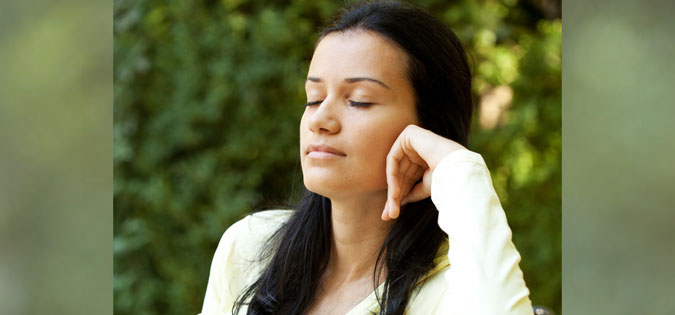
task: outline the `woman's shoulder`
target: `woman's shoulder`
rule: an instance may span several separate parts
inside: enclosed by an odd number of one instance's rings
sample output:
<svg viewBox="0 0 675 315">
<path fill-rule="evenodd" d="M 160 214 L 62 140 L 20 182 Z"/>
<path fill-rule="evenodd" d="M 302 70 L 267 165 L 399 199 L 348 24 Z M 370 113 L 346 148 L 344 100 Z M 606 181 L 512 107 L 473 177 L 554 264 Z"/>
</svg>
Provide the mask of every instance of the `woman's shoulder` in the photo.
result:
<svg viewBox="0 0 675 315">
<path fill-rule="evenodd" d="M 262 229 L 277 228 L 281 226 L 290 217 L 294 210 L 290 209 L 274 209 L 272 210 L 267 210 L 255 212 L 250 214 L 233 224 L 232 227 L 237 226 L 238 229 L 243 229 L 243 231 L 250 231 Z"/>
<path fill-rule="evenodd" d="M 223 234 L 219 242 L 212 261 L 203 314 L 214 312 L 227 313 L 243 290 L 251 284 L 256 279 L 264 264 L 259 258 L 259 254 L 272 234 L 280 228 L 292 214 L 293 210 L 268 210 L 258 212 L 248 215 L 230 226 Z"/>
<path fill-rule="evenodd" d="M 254 281 L 264 264 L 259 256 L 270 238 L 288 219 L 294 210 L 266 210 L 250 214 L 231 225 L 222 235 L 214 256 L 211 268 L 211 281 L 222 287 L 217 293 L 222 301 L 228 301 L 233 304 L 238 295 L 249 285 Z"/>
<path fill-rule="evenodd" d="M 220 242 L 228 242 L 232 246 L 240 250 L 253 249 L 258 249 L 263 244 L 286 222 L 293 212 L 293 210 L 285 209 L 277 209 L 273 210 L 266 210 L 252 213 L 233 224 L 226 230 Z"/>
</svg>

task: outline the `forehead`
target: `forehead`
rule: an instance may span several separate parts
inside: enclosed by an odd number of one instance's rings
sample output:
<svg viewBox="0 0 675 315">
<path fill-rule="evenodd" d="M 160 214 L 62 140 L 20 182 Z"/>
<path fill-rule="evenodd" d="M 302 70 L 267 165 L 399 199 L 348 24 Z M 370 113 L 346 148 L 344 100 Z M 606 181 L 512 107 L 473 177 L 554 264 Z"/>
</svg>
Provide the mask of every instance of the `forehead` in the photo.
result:
<svg viewBox="0 0 675 315">
<path fill-rule="evenodd" d="M 407 56 L 401 49 L 380 35 L 370 32 L 360 31 L 337 32 L 328 34 L 320 41 L 315 50 L 309 69 L 309 76 L 340 79 L 348 77 L 371 76 L 390 84 L 402 83 L 397 81 L 405 80 L 407 65 Z"/>
</svg>

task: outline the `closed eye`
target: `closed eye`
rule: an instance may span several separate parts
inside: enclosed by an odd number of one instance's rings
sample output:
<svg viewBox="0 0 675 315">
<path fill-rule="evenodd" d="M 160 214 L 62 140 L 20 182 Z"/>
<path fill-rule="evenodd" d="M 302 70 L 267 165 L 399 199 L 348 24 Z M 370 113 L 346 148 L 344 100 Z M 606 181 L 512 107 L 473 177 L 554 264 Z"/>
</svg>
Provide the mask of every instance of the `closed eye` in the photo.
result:
<svg viewBox="0 0 675 315">
<path fill-rule="evenodd" d="M 351 101 L 352 100 L 349 101 L 350 105 L 357 107 L 367 107 L 374 104 L 375 103 L 369 102 L 361 102 Z M 324 101 L 315 101 L 311 102 L 307 102 L 305 105 L 306 107 L 309 106 L 317 105 L 323 102 Z"/>
<path fill-rule="evenodd" d="M 359 107 L 367 107 L 371 105 L 373 105 L 373 103 L 369 102 L 359 102 L 351 101 L 351 100 L 349 101 L 352 106 Z"/>
</svg>

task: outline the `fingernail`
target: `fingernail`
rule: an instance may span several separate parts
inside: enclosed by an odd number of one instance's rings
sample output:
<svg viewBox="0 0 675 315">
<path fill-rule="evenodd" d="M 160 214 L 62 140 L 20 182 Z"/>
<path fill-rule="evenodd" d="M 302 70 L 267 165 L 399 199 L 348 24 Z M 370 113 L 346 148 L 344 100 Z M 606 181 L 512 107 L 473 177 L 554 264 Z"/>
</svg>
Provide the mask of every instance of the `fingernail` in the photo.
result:
<svg viewBox="0 0 675 315">
<path fill-rule="evenodd" d="M 395 219 L 394 212 L 394 206 L 393 204 L 389 207 L 389 211 L 388 216 L 393 219 Z"/>
</svg>

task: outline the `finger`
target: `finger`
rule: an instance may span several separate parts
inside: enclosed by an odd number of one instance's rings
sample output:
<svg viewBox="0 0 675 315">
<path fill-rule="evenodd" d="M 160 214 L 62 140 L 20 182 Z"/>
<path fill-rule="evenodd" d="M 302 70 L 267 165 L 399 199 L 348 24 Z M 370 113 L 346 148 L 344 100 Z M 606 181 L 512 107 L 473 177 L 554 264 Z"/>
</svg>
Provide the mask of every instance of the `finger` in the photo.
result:
<svg viewBox="0 0 675 315">
<path fill-rule="evenodd" d="M 408 158 L 413 163 L 419 165 L 426 165 L 426 162 L 419 153 L 415 145 L 415 137 L 411 135 L 414 134 L 406 130 L 401 134 L 399 138 L 398 144 L 404 156 Z"/>
<path fill-rule="evenodd" d="M 400 213 L 401 201 L 404 196 L 403 194 L 407 195 L 410 190 L 421 175 L 419 173 L 415 178 L 411 178 L 418 173 L 420 168 L 424 169 L 428 167 L 425 162 L 409 142 L 407 128 L 396 139 L 387 157 L 386 166 L 386 173 L 388 187 L 387 202 L 388 216 L 393 219 L 397 218 Z"/>
<path fill-rule="evenodd" d="M 396 200 L 399 208 L 404 204 L 403 202 L 411 190 L 415 185 L 418 180 L 422 177 L 423 171 L 417 164 L 411 163 L 407 171 L 403 174 L 399 176 L 399 194 Z"/>
<path fill-rule="evenodd" d="M 394 143 L 387 158 L 388 200 L 388 216 L 393 219 L 397 218 L 400 214 L 401 201 L 408 193 L 412 188 L 417 180 L 421 177 L 421 170 L 427 167 L 425 162 L 408 142 L 408 134 L 405 130 L 399 136 Z"/>
<path fill-rule="evenodd" d="M 384 221 L 387 221 L 391 218 L 388 215 L 388 202 L 386 202 L 384 208 L 384 209 L 381 215 L 381 219 Z"/>
<path fill-rule="evenodd" d="M 409 166 L 403 175 L 404 179 L 413 183 L 417 181 L 421 176 L 423 169 L 422 167 L 416 164 L 409 162 Z M 410 161 L 410 160 L 406 158 L 405 160 Z"/>
<path fill-rule="evenodd" d="M 385 212 L 388 219 L 393 219 L 397 217 L 393 215 L 393 209 L 396 203 L 395 196 L 398 192 L 398 183 L 396 180 L 395 183 L 389 187 L 388 196 L 385 209 Z"/>
<path fill-rule="evenodd" d="M 399 212 L 398 210 L 395 203 L 392 203 L 389 207 L 389 209 L 388 216 L 393 219 L 399 218 L 398 217 Z"/>
<path fill-rule="evenodd" d="M 399 163 L 405 155 L 400 145 L 403 134 L 401 134 L 395 141 L 387 157 L 386 164 L 386 175 L 388 188 L 387 199 L 387 213 L 390 218 L 395 218 L 398 216 L 394 216 L 397 200 L 400 200 L 400 190 L 398 174 L 400 166 Z"/>
<path fill-rule="evenodd" d="M 398 217 L 400 213 L 400 208 L 399 204 L 400 202 L 400 198 L 396 197 L 397 198 L 392 198 L 392 201 L 389 205 L 389 217 L 393 219 L 399 218 Z"/>
<path fill-rule="evenodd" d="M 412 176 L 414 177 L 416 181 L 421 179 L 425 179 L 423 177 L 426 173 L 428 171 L 428 167 L 424 166 L 420 166 L 415 170 L 415 174 Z"/>
<path fill-rule="evenodd" d="M 401 141 L 401 135 L 395 140 L 395 141 L 387 156 L 386 161 L 386 173 L 388 177 L 397 175 L 399 171 L 399 166 L 400 168 L 399 162 L 404 158 L 405 154 L 400 145 Z"/>
<path fill-rule="evenodd" d="M 424 199 L 430 196 L 430 194 L 426 187 L 425 187 L 424 183 L 420 182 L 414 187 L 406 197 L 402 203 L 402 205 L 404 205 L 412 202 L 416 202 Z"/>
<path fill-rule="evenodd" d="M 423 180 L 413 187 L 409 193 L 405 197 L 401 204 L 403 205 L 412 202 L 414 202 L 430 197 L 431 193 L 430 192 L 430 175 L 431 173 L 428 168 L 426 171 L 425 169 Z"/>
<path fill-rule="evenodd" d="M 416 164 L 412 163 L 410 167 L 404 176 L 401 193 L 402 191 L 401 201 L 400 199 L 399 205 L 402 206 L 407 203 L 405 200 L 408 199 L 408 195 L 413 188 L 422 177 L 424 172 L 424 168 Z"/>
<path fill-rule="evenodd" d="M 397 176 L 397 180 L 399 187 L 399 200 L 408 192 L 413 185 L 416 180 L 412 178 L 416 172 L 419 167 L 408 159 L 405 155 L 400 164 L 399 172 Z"/>
<path fill-rule="evenodd" d="M 398 173 L 394 175 L 399 176 L 405 178 L 406 174 L 409 172 L 411 168 L 414 168 L 415 164 L 412 163 L 410 159 L 406 156 L 404 155 L 399 162 Z"/>
</svg>

